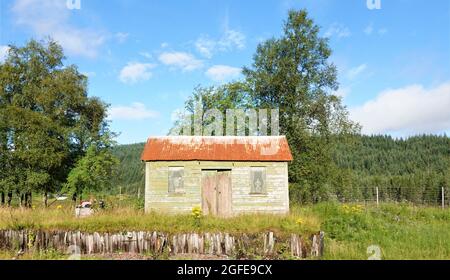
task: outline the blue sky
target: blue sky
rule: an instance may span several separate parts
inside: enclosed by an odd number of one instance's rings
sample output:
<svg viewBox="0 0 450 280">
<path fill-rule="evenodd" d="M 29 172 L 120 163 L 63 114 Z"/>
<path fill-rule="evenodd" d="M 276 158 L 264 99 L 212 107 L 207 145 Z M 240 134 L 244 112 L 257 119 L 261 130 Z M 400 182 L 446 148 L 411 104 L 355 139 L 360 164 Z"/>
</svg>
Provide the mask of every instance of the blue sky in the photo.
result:
<svg viewBox="0 0 450 280">
<path fill-rule="evenodd" d="M 266 39 L 279 36 L 288 10 L 306 8 L 310 15 L 321 28 L 321 35 L 329 38 L 333 52 L 332 61 L 338 66 L 340 87 L 338 92 L 349 109 L 351 118 L 361 123 L 365 134 L 387 133 L 396 136 L 407 136 L 422 133 L 450 133 L 450 0 L 382 0 L 380 9 L 369 9 L 366 0 L 216 1 L 81 0 L 81 9 L 69 9 L 65 0 L 0 0 L 0 61 L 4 56 L 8 44 L 22 45 L 31 38 L 52 37 L 61 43 L 67 55 L 67 63 L 78 65 L 80 71 L 89 76 L 89 95 L 100 97 L 110 105 L 111 130 L 122 133 L 117 140 L 121 143 L 143 142 L 148 136 L 165 135 L 172 124 L 172 113 L 181 107 L 196 85 L 217 85 L 240 77 L 240 68 L 250 64 L 258 43 Z"/>
</svg>

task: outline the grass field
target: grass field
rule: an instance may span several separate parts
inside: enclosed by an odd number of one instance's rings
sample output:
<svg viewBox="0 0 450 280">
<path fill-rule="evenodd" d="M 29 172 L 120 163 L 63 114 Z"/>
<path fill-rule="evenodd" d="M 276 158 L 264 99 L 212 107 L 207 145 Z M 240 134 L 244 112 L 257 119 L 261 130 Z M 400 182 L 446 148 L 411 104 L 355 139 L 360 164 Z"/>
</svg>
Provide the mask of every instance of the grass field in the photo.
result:
<svg viewBox="0 0 450 280">
<path fill-rule="evenodd" d="M 323 230 L 326 234 L 324 259 L 367 259 L 375 254 L 378 247 L 381 259 L 450 259 L 450 211 L 437 208 L 419 207 L 403 204 L 386 204 L 379 207 L 353 204 L 344 204 L 327 203 L 310 206 L 293 206 L 289 216 L 258 215 L 246 215 L 228 219 L 205 217 L 198 219 L 191 215 L 172 216 L 153 213 L 147 214 L 126 202 L 99 212 L 95 216 L 83 219 L 75 219 L 70 205 L 54 205 L 49 209 L 36 208 L 32 210 L 10 209 L 0 209 L 0 229 L 37 229 L 60 230 L 78 230 L 90 232 L 118 232 L 136 230 L 153 230 L 170 233 L 179 232 L 203 232 L 254 233 L 273 231 L 278 234 L 307 233 Z M 59 252 L 42 252 L 23 257 L 31 259 L 52 259 L 65 258 Z M 0 252 L 0 258 L 12 258 L 14 252 Z M 370 245 L 376 251 L 367 252 Z"/>
<path fill-rule="evenodd" d="M 78 230 L 86 232 L 106 232 L 147 231 L 156 231 L 168 233 L 201 232 L 227 232 L 231 234 L 246 233 L 251 234 L 272 231 L 280 235 L 294 233 L 311 233 L 320 231 L 320 223 L 315 214 L 301 212 L 296 209 L 292 214 L 287 216 L 267 215 L 244 215 L 226 219 L 206 216 L 197 218 L 192 214 L 180 215 L 171 215 L 159 213 L 153 213 L 145 214 L 143 210 L 137 209 L 125 201 L 106 210 L 98 210 L 95 215 L 81 219 L 75 217 L 73 208 L 69 204 L 63 205 L 53 205 L 50 209 L 38 208 L 33 209 L 7 208 L 0 209 L 0 229 L 7 229 L 20 230 L 24 229 L 45 230 Z"/>
<path fill-rule="evenodd" d="M 450 259 L 450 210 L 443 210 L 438 208 L 416 207 L 408 205 L 399 205 L 391 204 L 378 207 L 370 207 L 362 209 L 350 208 L 345 205 L 327 204 L 323 204 L 303 209 L 304 213 L 316 214 L 321 223 L 321 229 L 325 231 L 327 235 L 325 246 L 325 259 L 368 259 L 375 252 L 367 252 L 370 245 L 380 249 L 381 259 Z"/>
</svg>

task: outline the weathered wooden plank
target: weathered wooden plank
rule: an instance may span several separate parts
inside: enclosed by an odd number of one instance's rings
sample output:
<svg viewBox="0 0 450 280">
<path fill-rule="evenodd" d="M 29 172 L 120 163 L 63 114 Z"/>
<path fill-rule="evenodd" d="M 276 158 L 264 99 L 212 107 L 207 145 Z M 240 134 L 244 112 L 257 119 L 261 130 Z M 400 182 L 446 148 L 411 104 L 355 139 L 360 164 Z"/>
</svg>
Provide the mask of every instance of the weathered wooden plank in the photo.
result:
<svg viewBox="0 0 450 280">
<path fill-rule="evenodd" d="M 272 208 L 277 208 L 276 213 L 288 213 L 289 209 L 287 173 L 287 163 L 279 162 L 270 163 L 244 162 L 205 162 L 191 161 L 189 162 L 148 162 L 146 165 L 146 211 L 156 210 L 160 209 L 165 212 L 172 212 L 177 213 L 190 211 L 195 206 L 202 204 L 202 190 L 201 185 L 202 175 L 202 169 L 223 169 L 227 168 L 232 169 L 231 173 L 232 195 L 232 203 L 233 215 L 247 211 L 270 212 Z M 183 166 L 185 171 L 184 185 L 185 191 L 184 195 L 172 196 L 168 193 L 168 171 L 170 166 Z M 251 189 L 250 184 L 251 178 L 251 167 L 266 167 L 266 183 L 267 195 L 263 196 L 257 195 L 251 195 Z"/>
</svg>

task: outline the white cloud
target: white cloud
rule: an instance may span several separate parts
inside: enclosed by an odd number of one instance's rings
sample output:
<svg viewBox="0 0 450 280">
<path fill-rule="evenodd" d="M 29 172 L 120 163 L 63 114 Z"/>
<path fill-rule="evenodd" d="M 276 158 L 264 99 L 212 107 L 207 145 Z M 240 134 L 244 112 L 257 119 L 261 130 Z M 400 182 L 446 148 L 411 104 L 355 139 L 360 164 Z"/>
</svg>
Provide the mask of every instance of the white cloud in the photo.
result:
<svg viewBox="0 0 450 280">
<path fill-rule="evenodd" d="M 197 59 L 191 54 L 183 52 L 164 52 L 159 56 L 159 60 L 164 64 L 172 67 L 181 69 L 183 71 L 190 71 L 198 69 L 204 66 L 202 61 Z"/>
<path fill-rule="evenodd" d="M 156 66 L 154 64 L 142 63 L 128 63 L 121 71 L 119 77 L 120 81 L 124 83 L 132 84 L 136 83 L 140 81 L 145 81 L 151 78 L 153 74 L 149 71 Z"/>
<path fill-rule="evenodd" d="M 385 28 L 382 28 L 378 30 L 378 34 L 381 35 L 383 35 L 387 33 L 389 31 Z"/>
<path fill-rule="evenodd" d="M 330 37 L 335 36 L 340 39 L 340 38 L 344 38 L 352 36 L 350 31 L 349 28 L 342 24 L 338 23 L 333 23 L 328 29 L 325 34 L 324 36 L 326 37 Z"/>
<path fill-rule="evenodd" d="M 220 52 L 224 52 L 231 51 L 235 49 L 239 49 L 241 50 L 245 48 L 246 38 L 244 34 L 238 31 L 226 28 L 225 32 L 220 39 L 213 39 L 206 35 L 203 35 L 198 38 L 195 43 L 195 47 L 199 53 L 208 58 L 211 58 L 215 53 Z"/>
<path fill-rule="evenodd" d="M 352 80 L 354 79 L 362 73 L 367 69 L 367 65 L 366 64 L 362 64 L 358 66 L 350 69 L 347 73 L 347 75 L 348 79 Z"/>
<path fill-rule="evenodd" d="M 90 78 L 92 78 L 96 76 L 96 72 L 92 72 L 93 71 L 89 72 L 82 72 L 80 73 Z"/>
<path fill-rule="evenodd" d="M 371 23 L 364 29 L 364 33 L 367 35 L 372 35 L 374 33 L 375 29 L 373 23 Z M 387 33 L 388 32 L 387 28 L 379 28 L 376 32 L 381 36 Z"/>
<path fill-rule="evenodd" d="M 201 36 L 203 37 L 198 38 L 196 42 L 195 41 L 195 46 L 198 52 L 204 56 L 208 58 L 211 58 L 213 55 L 214 50 L 215 52 L 216 45 L 217 43 L 213 40 L 205 36 Z"/>
<path fill-rule="evenodd" d="M 114 36 L 117 40 L 120 43 L 124 43 L 128 39 L 129 35 L 128 33 L 119 32 L 114 35 Z"/>
<path fill-rule="evenodd" d="M 246 38 L 244 34 L 238 31 L 229 29 L 230 30 L 226 30 L 224 35 L 220 41 L 219 42 L 219 47 L 224 50 L 231 50 L 232 48 L 243 49 L 245 48 L 245 42 Z"/>
<path fill-rule="evenodd" d="M 225 65 L 215 65 L 208 69 L 205 74 L 211 79 L 214 81 L 218 82 L 222 82 L 235 78 L 237 78 L 240 74 L 242 70 L 239 68 L 229 66 Z"/>
<path fill-rule="evenodd" d="M 428 133 L 450 132 L 450 81 L 435 87 L 427 89 L 420 85 L 411 85 L 403 88 L 383 91 L 373 100 L 368 101 L 361 106 L 355 107 L 350 109 L 351 118 L 360 123 L 363 127 L 363 133 L 368 134 L 389 133 L 398 134 L 406 136 L 415 134 Z"/>
<path fill-rule="evenodd" d="M 152 55 L 150 53 L 146 52 L 140 52 L 139 54 L 144 57 L 148 59 L 151 59 L 152 57 Z"/>
<path fill-rule="evenodd" d="M 351 90 L 351 88 L 349 87 L 340 87 L 337 91 L 333 92 L 334 95 L 339 97 L 343 98 L 347 97 Z"/>
<path fill-rule="evenodd" d="M 6 58 L 8 54 L 10 48 L 8 47 L 10 46 L 0 46 L 0 63 L 4 61 Z"/>
<path fill-rule="evenodd" d="M 112 120 L 142 120 L 160 117 L 158 112 L 147 109 L 145 105 L 136 101 L 129 106 L 119 106 L 110 108 L 108 114 L 108 118 Z"/>
<path fill-rule="evenodd" d="M 96 57 L 99 48 L 104 42 L 106 36 L 93 29 L 83 28 L 85 29 L 77 28 L 69 23 L 71 12 L 66 5 L 66 1 L 58 0 L 16 0 L 12 8 L 14 19 L 16 24 L 29 28 L 39 37 L 43 37 L 50 36 L 61 44 L 68 54 L 84 56 L 91 58 Z"/>
<path fill-rule="evenodd" d="M 374 29 L 373 24 L 368 25 L 364 30 L 364 32 L 366 35 L 370 35 L 372 34 Z"/>
</svg>

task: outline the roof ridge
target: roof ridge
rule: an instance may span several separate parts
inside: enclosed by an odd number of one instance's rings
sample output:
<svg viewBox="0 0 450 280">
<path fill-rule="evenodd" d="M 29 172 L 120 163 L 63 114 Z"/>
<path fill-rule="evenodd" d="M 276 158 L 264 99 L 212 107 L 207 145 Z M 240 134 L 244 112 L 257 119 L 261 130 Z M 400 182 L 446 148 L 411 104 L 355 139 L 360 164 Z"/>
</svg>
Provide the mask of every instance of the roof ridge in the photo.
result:
<svg viewBox="0 0 450 280">
<path fill-rule="evenodd" d="M 147 139 L 161 139 L 180 138 L 192 138 L 190 139 L 199 138 L 205 138 L 205 139 L 209 138 L 213 139 L 214 138 L 223 139 L 227 138 L 232 139 L 244 139 L 257 138 L 255 139 L 262 138 L 286 138 L 286 136 L 285 135 L 273 136 L 187 136 L 179 135 L 181 136 L 176 135 L 178 136 L 152 136 Z"/>
</svg>

